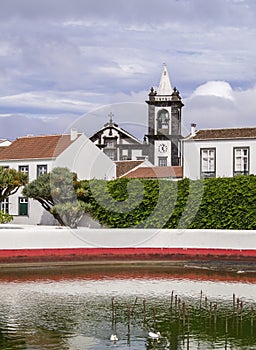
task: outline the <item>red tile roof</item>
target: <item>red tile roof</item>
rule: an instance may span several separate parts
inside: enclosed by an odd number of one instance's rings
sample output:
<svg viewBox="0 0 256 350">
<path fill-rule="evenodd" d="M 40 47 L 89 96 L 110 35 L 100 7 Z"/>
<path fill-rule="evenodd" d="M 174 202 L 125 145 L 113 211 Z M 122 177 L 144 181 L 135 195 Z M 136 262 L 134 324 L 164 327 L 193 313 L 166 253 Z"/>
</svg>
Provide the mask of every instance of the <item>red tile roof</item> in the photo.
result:
<svg viewBox="0 0 256 350">
<path fill-rule="evenodd" d="M 9 146 L 0 146 L 0 152 L 2 152 Z"/>
<path fill-rule="evenodd" d="M 70 134 L 66 134 L 64 135 L 59 135 L 37 136 L 32 136 L 20 137 L 15 140 L 10 146 L 4 148 L 4 150 L 0 152 L 0 160 L 33 159 L 40 159 L 55 158 L 75 141 L 71 141 Z"/>
<path fill-rule="evenodd" d="M 128 161 L 116 161 L 116 177 L 119 177 L 125 174 L 136 167 L 142 164 L 143 162 L 143 160 L 137 161 L 130 160 Z"/>
<path fill-rule="evenodd" d="M 256 138 L 256 127 L 252 127 L 248 128 L 234 128 L 214 129 L 205 129 L 199 130 L 197 131 L 195 136 L 194 136 L 189 139 L 196 140 L 200 140 L 221 139 L 230 139 L 237 138 L 235 139 L 246 138 Z"/>
<path fill-rule="evenodd" d="M 124 177 L 129 178 L 182 178 L 183 174 L 183 171 L 181 166 L 160 167 L 156 166 L 157 167 L 139 167 L 136 169 L 131 171 L 125 175 L 124 176 Z"/>
</svg>

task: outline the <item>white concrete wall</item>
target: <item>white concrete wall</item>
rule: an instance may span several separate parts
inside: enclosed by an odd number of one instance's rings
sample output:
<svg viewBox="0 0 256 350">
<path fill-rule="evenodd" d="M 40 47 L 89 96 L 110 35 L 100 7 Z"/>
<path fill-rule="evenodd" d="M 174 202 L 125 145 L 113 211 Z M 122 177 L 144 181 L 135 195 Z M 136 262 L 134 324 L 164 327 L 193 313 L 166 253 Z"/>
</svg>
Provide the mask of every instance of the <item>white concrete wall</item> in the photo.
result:
<svg viewBox="0 0 256 350">
<path fill-rule="evenodd" d="M 13 195 L 12 197 L 11 195 L 11 203 L 10 210 L 11 208 L 11 213 L 14 217 L 13 221 L 12 222 L 13 224 L 30 225 L 47 224 L 52 225 L 58 222 L 56 222 L 51 214 L 45 211 L 39 202 L 33 199 L 29 199 L 28 202 L 28 216 L 24 216 L 18 215 L 18 197 L 17 195 Z M 13 203 L 16 203 L 14 208 Z"/>
<path fill-rule="evenodd" d="M 213 249 L 256 250 L 255 244 L 256 234 L 255 230 L 250 231 L 244 230 L 196 230 L 144 229 L 98 229 L 80 228 L 73 230 L 69 228 L 37 226 L 0 225 L 0 250 L 5 249 L 31 249 L 64 248 L 112 248 L 110 247 L 123 248 L 129 247 L 136 248 L 181 248 L 185 249 L 192 248 Z"/>
<path fill-rule="evenodd" d="M 16 160 L 0 161 L 0 166 L 8 166 L 18 171 L 19 170 L 19 166 L 29 166 L 29 181 L 31 181 L 37 178 L 37 166 L 40 165 L 47 165 L 47 170 L 48 172 L 52 170 L 52 166 L 53 162 L 52 159 L 25 159 L 23 160 Z"/>
<path fill-rule="evenodd" d="M 122 139 L 122 140 L 121 144 L 124 145 L 129 145 L 134 143 L 129 139 Z"/>
<path fill-rule="evenodd" d="M 114 179 L 116 175 L 116 167 L 115 163 L 100 150 L 89 138 L 84 135 L 82 135 L 74 142 L 63 152 L 57 157 L 53 163 L 53 167 L 66 167 L 73 171 L 77 173 L 79 179 Z"/>
<path fill-rule="evenodd" d="M 207 141 L 199 140 L 187 141 L 183 141 L 183 165 L 184 177 L 187 177 L 191 179 L 200 179 L 200 148 L 216 148 L 216 177 L 233 177 L 233 151 L 234 147 L 249 147 L 250 150 L 249 169 L 250 174 L 256 174 L 256 140 L 244 139 L 237 140 L 211 140 Z"/>
<path fill-rule="evenodd" d="M 142 157 L 142 150 L 138 150 L 134 149 L 133 151 L 132 149 L 132 160 L 137 160 L 137 157 Z"/>
</svg>

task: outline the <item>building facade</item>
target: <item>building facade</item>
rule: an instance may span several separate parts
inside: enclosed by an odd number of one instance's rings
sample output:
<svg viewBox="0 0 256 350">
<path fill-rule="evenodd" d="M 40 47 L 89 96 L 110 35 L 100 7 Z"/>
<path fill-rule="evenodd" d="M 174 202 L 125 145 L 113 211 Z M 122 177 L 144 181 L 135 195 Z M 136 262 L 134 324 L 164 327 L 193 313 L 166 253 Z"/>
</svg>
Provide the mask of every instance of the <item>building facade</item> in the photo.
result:
<svg viewBox="0 0 256 350">
<path fill-rule="evenodd" d="M 58 135 L 36 136 L 30 136 L 17 138 L 14 142 L 0 152 L 0 166 L 12 168 L 28 174 L 29 183 L 39 177 L 39 176 L 49 172 L 54 168 L 59 167 L 65 167 L 72 171 L 77 173 L 79 179 L 114 179 L 116 174 L 116 165 L 89 140 L 85 135 L 72 130 L 70 134 Z M 21 187 L 18 192 L 5 200 L 1 205 L 1 209 L 5 212 L 11 214 L 14 218 L 13 223 L 20 224 L 49 224 L 53 223 L 51 215 L 48 214 L 36 200 L 30 199 L 23 196 Z"/>
<path fill-rule="evenodd" d="M 236 128 L 214 129 L 204 129 L 196 131 L 195 129 L 195 125 L 192 125 L 191 134 L 183 140 L 183 176 L 194 180 L 202 178 L 219 177 L 232 177 L 238 175 L 256 174 L 256 128 Z"/>
<path fill-rule="evenodd" d="M 176 88 L 172 89 L 168 73 L 166 66 L 164 66 L 158 89 L 156 90 L 152 87 L 150 91 L 148 100 L 146 102 L 148 105 L 148 133 L 144 137 L 142 142 L 123 129 L 119 128 L 117 124 L 113 122 L 112 113 L 109 114 L 110 120 L 100 130 L 90 137 L 93 143 L 99 147 L 107 155 L 114 161 L 133 160 L 131 161 L 144 160 L 149 160 L 152 166 L 168 167 L 175 166 L 179 166 L 181 162 L 181 119 L 183 103 L 178 90 Z"/>
<path fill-rule="evenodd" d="M 109 115 L 109 121 L 99 130 L 95 134 L 90 137 L 90 140 L 100 149 L 113 161 L 141 160 L 145 160 L 147 158 L 148 148 L 146 142 L 142 142 L 128 132 L 118 126 L 113 120 L 113 115 L 111 112 Z"/>
</svg>

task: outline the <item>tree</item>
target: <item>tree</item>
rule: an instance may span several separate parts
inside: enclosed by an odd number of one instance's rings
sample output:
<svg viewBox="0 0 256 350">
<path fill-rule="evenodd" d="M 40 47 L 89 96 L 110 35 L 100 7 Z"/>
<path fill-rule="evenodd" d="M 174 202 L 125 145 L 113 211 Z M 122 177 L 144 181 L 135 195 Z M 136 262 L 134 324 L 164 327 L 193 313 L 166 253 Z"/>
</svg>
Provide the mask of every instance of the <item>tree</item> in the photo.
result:
<svg viewBox="0 0 256 350">
<path fill-rule="evenodd" d="M 21 186 L 23 186 L 27 184 L 28 180 L 27 174 L 19 172 L 14 169 L 11 169 L 0 166 L 0 202 L 2 202 L 11 195 L 15 194 Z"/>
<path fill-rule="evenodd" d="M 2 211 L 0 211 L 0 222 L 1 224 L 5 224 L 11 222 L 13 220 L 13 216 L 8 213 L 6 213 Z"/>
<path fill-rule="evenodd" d="M 69 171 L 68 168 L 54 168 L 51 173 L 44 174 L 37 179 L 26 185 L 23 190 L 23 194 L 28 197 L 35 199 L 40 202 L 44 209 L 51 213 L 56 220 L 63 226 L 77 227 L 78 224 L 85 212 L 89 212 L 90 210 L 89 199 L 86 204 L 84 200 L 88 195 L 85 190 L 81 186 L 81 182 L 77 180 L 77 175 Z M 83 197 L 83 202 L 79 199 Z"/>
<path fill-rule="evenodd" d="M 27 183 L 28 179 L 27 174 L 19 172 L 14 169 L 11 169 L 0 166 L 0 203 L 2 202 L 11 195 L 15 194 L 21 186 L 23 186 Z M 0 223 L 6 223 L 11 221 L 13 217 L 9 214 L 2 211 L 0 211 Z"/>
</svg>

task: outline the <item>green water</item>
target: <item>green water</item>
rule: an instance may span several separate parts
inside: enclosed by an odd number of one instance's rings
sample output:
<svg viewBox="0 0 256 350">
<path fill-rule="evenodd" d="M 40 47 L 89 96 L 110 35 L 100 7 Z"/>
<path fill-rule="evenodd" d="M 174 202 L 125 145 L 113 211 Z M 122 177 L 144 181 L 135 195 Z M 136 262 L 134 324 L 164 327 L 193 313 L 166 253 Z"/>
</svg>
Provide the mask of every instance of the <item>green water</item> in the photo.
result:
<svg viewBox="0 0 256 350">
<path fill-rule="evenodd" d="M 196 350 L 203 349 L 256 349 L 256 317 L 254 313 L 256 301 L 256 278 L 242 275 L 222 275 L 180 270 L 169 268 L 121 268 L 113 267 L 94 269 L 83 267 L 84 268 L 21 270 L 8 270 L 0 272 L 0 349 L 69 349 L 73 350 L 134 349 L 167 349 L 171 350 L 186 349 Z M 161 332 L 159 340 L 151 340 L 148 336 L 149 330 Z M 111 334 L 116 334 L 119 339 L 115 342 L 110 340 Z"/>
</svg>

